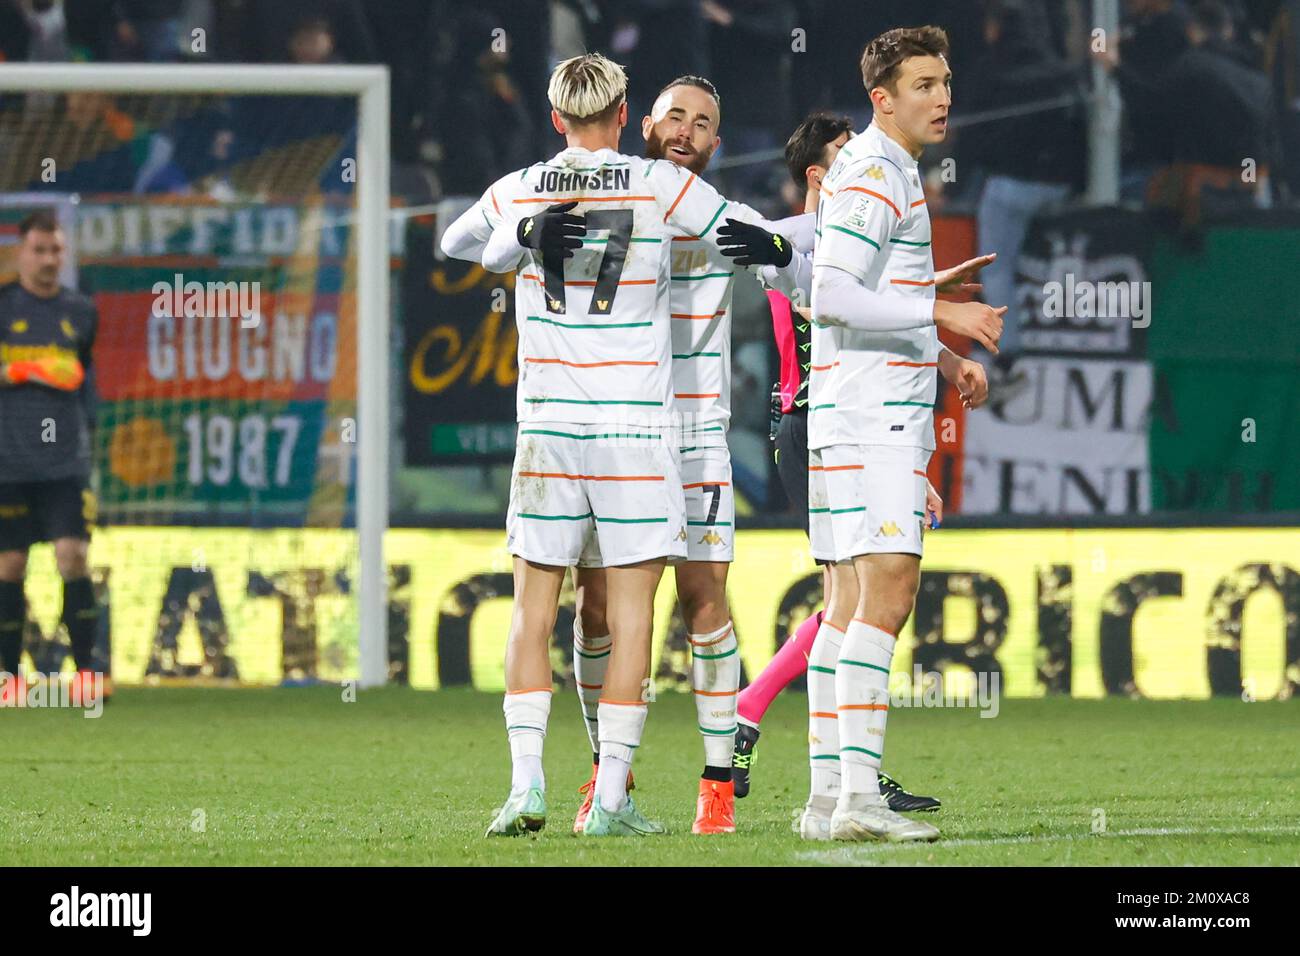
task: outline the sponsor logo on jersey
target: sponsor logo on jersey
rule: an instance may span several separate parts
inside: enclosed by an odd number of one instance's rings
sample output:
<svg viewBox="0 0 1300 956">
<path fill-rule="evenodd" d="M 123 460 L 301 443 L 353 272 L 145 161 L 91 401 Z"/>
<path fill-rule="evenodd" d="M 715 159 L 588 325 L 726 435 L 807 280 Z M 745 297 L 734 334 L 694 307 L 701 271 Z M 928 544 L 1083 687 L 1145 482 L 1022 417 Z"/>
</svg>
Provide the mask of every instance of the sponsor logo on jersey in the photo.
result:
<svg viewBox="0 0 1300 956">
<path fill-rule="evenodd" d="M 11 330 L 16 333 L 21 333 L 27 331 L 28 327 L 28 323 L 26 319 L 20 319 L 22 318 L 14 320 L 11 324 Z"/>
<path fill-rule="evenodd" d="M 870 197 L 860 196 L 854 203 L 846 220 L 848 226 L 857 230 L 865 229 L 871 202 Z"/>
<path fill-rule="evenodd" d="M 69 320 L 66 316 L 61 319 L 60 326 L 65 336 L 72 340 L 76 338 L 75 329 Z"/>
<path fill-rule="evenodd" d="M 879 181 L 883 181 L 885 177 L 883 169 L 877 164 L 872 164 L 865 172 L 866 175 L 871 178 Z"/>
</svg>

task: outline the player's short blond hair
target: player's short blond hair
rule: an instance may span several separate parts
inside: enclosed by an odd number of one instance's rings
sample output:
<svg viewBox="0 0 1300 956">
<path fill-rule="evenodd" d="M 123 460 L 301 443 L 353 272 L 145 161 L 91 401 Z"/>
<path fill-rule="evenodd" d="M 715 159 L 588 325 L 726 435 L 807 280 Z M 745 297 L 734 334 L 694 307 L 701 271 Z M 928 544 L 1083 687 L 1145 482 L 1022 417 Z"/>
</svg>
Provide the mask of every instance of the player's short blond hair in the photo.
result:
<svg viewBox="0 0 1300 956">
<path fill-rule="evenodd" d="M 612 118 L 626 97 L 627 77 L 623 67 L 600 54 L 583 54 L 558 63 L 551 76 L 547 93 L 551 104 L 566 123 L 584 125 L 607 121 Z"/>
</svg>

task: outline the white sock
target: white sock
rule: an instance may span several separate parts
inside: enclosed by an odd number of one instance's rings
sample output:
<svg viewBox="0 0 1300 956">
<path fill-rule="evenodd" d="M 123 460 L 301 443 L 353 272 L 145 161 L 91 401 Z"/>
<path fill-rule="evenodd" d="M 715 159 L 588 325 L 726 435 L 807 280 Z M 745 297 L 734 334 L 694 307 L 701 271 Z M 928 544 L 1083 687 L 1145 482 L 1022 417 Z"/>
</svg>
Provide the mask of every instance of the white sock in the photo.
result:
<svg viewBox="0 0 1300 956">
<path fill-rule="evenodd" d="M 823 618 L 810 653 L 807 680 L 809 707 L 809 729 L 808 733 L 812 797 L 838 798 L 841 787 L 841 770 L 839 724 L 836 700 L 836 670 L 845 634 L 827 618 Z"/>
<path fill-rule="evenodd" d="M 535 689 L 506 693 L 503 706 L 512 760 L 512 791 L 533 788 L 545 789 L 545 781 L 542 763 L 543 748 L 552 695 L 550 690 Z"/>
<path fill-rule="evenodd" d="M 846 795 L 879 795 L 878 773 L 883 755 L 889 696 L 888 689 L 889 673 L 895 642 L 894 635 L 856 619 L 849 626 L 840 654 L 835 680 L 839 717 L 841 767 L 843 778 L 842 803 Z"/>
<path fill-rule="evenodd" d="M 584 635 L 580 617 L 575 617 L 574 624 L 573 661 L 574 677 L 592 753 L 599 753 L 598 715 L 597 708 L 607 669 L 612 643 L 610 636 L 588 637 Z"/>
<path fill-rule="evenodd" d="M 600 760 L 596 783 L 596 796 L 604 810 L 613 811 L 620 809 L 626 799 L 626 782 L 635 750 L 640 746 L 648 709 L 645 703 L 617 703 L 603 701 L 598 704 L 598 715 L 600 735 Z"/>
<path fill-rule="evenodd" d="M 736 701 L 740 676 L 740 662 L 737 643 L 732 622 L 728 621 L 723 627 L 705 634 L 690 634 L 688 638 L 692 651 L 692 678 L 699 730 L 703 738 L 706 767 L 730 768 L 736 729 Z"/>
</svg>

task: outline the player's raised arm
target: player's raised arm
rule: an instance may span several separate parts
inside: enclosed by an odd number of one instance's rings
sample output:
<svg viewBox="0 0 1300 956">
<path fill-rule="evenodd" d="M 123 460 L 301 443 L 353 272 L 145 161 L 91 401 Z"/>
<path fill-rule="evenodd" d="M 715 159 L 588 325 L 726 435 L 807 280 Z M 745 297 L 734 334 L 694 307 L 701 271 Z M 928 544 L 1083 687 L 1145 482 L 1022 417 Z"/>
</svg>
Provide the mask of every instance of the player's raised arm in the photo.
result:
<svg viewBox="0 0 1300 956">
<path fill-rule="evenodd" d="M 499 273 L 517 270 L 531 252 L 541 252 L 542 261 L 550 268 L 558 268 L 580 248 L 586 231 L 585 218 L 572 212 L 577 203 L 571 202 L 553 205 L 532 215 L 512 220 L 508 218 L 495 228 L 483 251 L 482 262 L 487 271 Z"/>
<path fill-rule="evenodd" d="M 782 277 L 773 283 L 777 287 L 797 287 L 799 264 L 795 262 L 793 245 L 778 231 L 778 226 L 745 204 L 725 199 L 708 183 L 676 164 L 659 161 L 650 163 L 644 172 L 649 186 L 664 208 L 663 221 L 686 234 L 703 240 L 740 266 L 752 267 L 772 266 Z"/>
<path fill-rule="evenodd" d="M 820 233 L 815 254 L 812 284 L 812 321 L 821 326 L 834 325 L 866 331 L 891 332 L 935 326 L 975 339 L 994 352 L 1002 330 L 1001 312 L 979 302 L 954 303 L 872 290 L 865 285 L 875 257 L 887 248 L 907 206 L 906 193 L 898 176 L 890 168 L 878 165 L 871 168 L 882 174 L 878 179 L 864 173 L 823 198 Z"/>
<path fill-rule="evenodd" d="M 476 203 L 458 217 L 444 233 L 440 245 L 443 253 L 449 257 L 486 264 L 487 248 L 494 233 L 500 227 L 508 227 L 505 231 L 512 233 L 515 226 L 515 218 L 511 214 L 512 185 L 520 179 L 517 173 L 512 173 L 498 180 L 487 189 Z M 489 269 L 494 272 L 509 272 L 515 270 L 526 251 L 515 243 L 513 250 L 507 238 L 503 237 L 494 248 L 492 260 L 499 267 Z"/>
<path fill-rule="evenodd" d="M 493 227 L 482 207 L 481 199 L 460 215 L 444 232 L 440 244 L 441 251 L 448 257 L 481 263 L 484 250 L 493 232 Z"/>
</svg>

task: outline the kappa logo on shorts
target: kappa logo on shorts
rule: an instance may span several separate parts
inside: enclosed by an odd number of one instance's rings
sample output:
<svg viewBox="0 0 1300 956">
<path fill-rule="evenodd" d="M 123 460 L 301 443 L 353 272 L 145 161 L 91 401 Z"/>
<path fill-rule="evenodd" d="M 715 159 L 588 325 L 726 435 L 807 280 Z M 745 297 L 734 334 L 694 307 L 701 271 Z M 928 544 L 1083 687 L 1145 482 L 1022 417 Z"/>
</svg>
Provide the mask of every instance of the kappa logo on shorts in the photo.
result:
<svg viewBox="0 0 1300 956">
<path fill-rule="evenodd" d="M 896 523 L 892 521 L 886 521 L 877 532 L 877 536 L 890 537 L 903 535 Z"/>
<path fill-rule="evenodd" d="M 707 530 L 698 543 L 710 545 L 721 545 L 725 542 L 722 537 L 712 530 Z"/>
<path fill-rule="evenodd" d="M 687 533 L 683 525 L 679 530 L 678 534 L 675 536 L 674 540 L 681 541 L 688 541 Z"/>
</svg>

